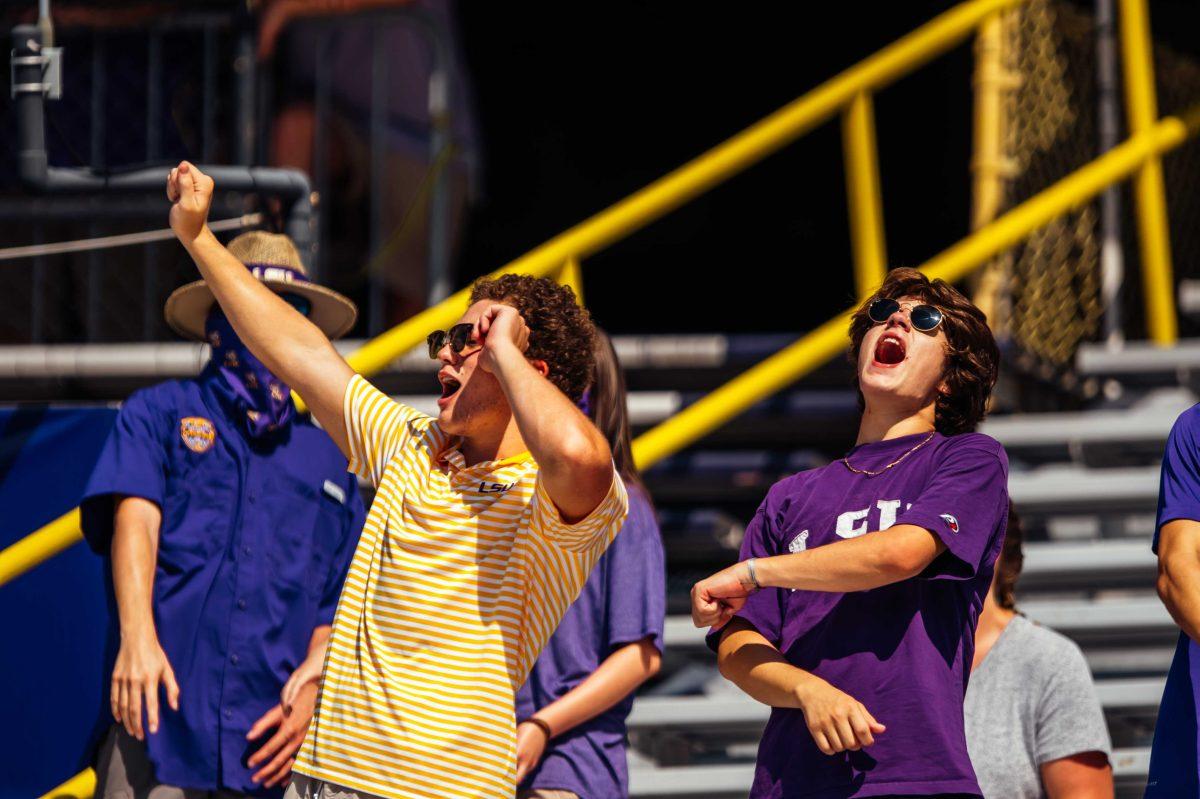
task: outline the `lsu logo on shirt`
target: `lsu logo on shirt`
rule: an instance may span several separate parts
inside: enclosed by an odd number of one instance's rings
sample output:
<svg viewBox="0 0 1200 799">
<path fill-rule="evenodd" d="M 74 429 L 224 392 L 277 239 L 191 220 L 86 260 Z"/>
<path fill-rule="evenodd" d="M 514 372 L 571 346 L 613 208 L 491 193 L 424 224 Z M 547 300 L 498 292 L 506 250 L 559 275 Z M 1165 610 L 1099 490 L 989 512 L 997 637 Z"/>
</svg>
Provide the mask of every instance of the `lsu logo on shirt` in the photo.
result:
<svg viewBox="0 0 1200 799">
<path fill-rule="evenodd" d="M 212 447 L 216 436 L 214 424 L 208 419 L 201 417 L 184 417 L 180 423 L 180 431 L 181 439 L 188 448 L 194 452 L 199 453 L 207 452 Z"/>
</svg>

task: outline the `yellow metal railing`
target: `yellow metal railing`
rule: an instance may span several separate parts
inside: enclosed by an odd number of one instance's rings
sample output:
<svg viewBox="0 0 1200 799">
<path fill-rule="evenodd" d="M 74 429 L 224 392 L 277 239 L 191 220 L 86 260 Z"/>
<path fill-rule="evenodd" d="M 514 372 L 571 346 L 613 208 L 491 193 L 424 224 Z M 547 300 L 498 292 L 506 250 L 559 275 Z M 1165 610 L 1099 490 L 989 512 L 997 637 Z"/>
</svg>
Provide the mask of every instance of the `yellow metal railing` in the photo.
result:
<svg viewBox="0 0 1200 799">
<path fill-rule="evenodd" d="M 871 94 L 958 43 L 982 24 L 1022 0 L 972 0 L 961 5 L 679 169 L 493 273 L 517 272 L 553 276 L 581 291 L 580 260 L 646 226 L 692 198 L 769 155 L 838 112 L 842 113 L 857 292 L 863 297 L 884 277 L 886 263 Z M 1145 0 L 1122 0 L 1122 39 L 1131 138 L 955 244 L 920 266 L 927 275 L 955 282 L 1061 214 L 1084 203 L 1109 186 L 1134 175 L 1143 262 L 1149 316 L 1159 316 L 1151 337 L 1158 343 L 1172 343 L 1176 334 L 1160 157 L 1200 131 L 1200 107 L 1157 121 Z M 799 379 L 846 350 L 849 309 L 636 439 L 634 457 L 642 469 L 697 441 L 749 407 Z M 461 313 L 469 292 L 465 289 L 370 342 L 347 359 L 361 373 L 372 375 L 420 343 L 428 330 L 447 327 Z M 0 585 L 78 540 L 78 515 L 74 511 L 0 553 Z M 84 771 L 46 797 L 88 797 L 93 789 L 94 776 Z"/>
<path fill-rule="evenodd" d="M 680 168 L 493 273 L 556 274 L 579 289 L 581 259 L 646 226 L 697 195 L 764 158 L 837 113 L 842 112 L 857 289 L 862 296 L 884 276 L 885 252 L 871 95 L 951 47 L 1022 0 L 971 0 L 945 13 L 900 40 Z M 1137 172 L 1135 190 L 1148 310 L 1155 342 L 1171 343 L 1176 334 L 1160 155 L 1180 142 L 1154 147 L 1145 143 L 1167 141 L 1162 124 L 1153 122 L 1156 111 L 1145 0 L 1122 0 L 1122 33 L 1127 101 L 1133 136 L 1120 150 L 1143 155 L 1132 167 L 1109 179 L 1109 183 Z M 635 441 L 635 456 L 645 467 L 699 438 L 754 403 L 805 374 L 836 353 L 845 316 L 838 317 Z M 470 290 L 463 290 L 365 345 L 347 358 L 354 368 L 369 376 L 421 342 L 427 330 L 447 326 L 458 316 Z M 1015 238 L 997 235 L 1012 228 L 1004 222 L 1037 205 L 1037 200 L 1064 186 L 1079 197 L 1053 206 L 1065 210 L 1095 194 L 1076 190 L 1101 162 L 1112 163 L 1106 155 L 939 256 L 927 268 L 958 252 L 987 250 L 985 255 L 952 273 L 956 278 L 1052 218 L 1039 216 L 1035 225 L 1021 227 Z M 0 553 L 0 585 L 79 540 L 76 513 L 64 516 Z"/>
<path fill-rule="evenodd" d="M 882 280 L 885 268 L 884 237 L 871 95 L 963 41 L 986 19 L 1018 4 L 1024 0 L 971 0 L 952 9 L 688 163 L 493 273 L 518 272 L 539 275 L 562 273 L 561 279 L 578 287 L 581 260 L 643 228 L 716 185 L 760 161 L 839 113 L 843 114 L 847 180 L 856 284 L 861 295 Z M 460 314 L 470 290 L 466 288 L 366 344 L 347 358 L 352 367 L 366 375 L 374 374 L 423 341 L 428 330 L 448 327 Z M 33 533 L 23 541 L 0 552 L 0 586 L 81 539 L 78 527 L 64 523 L 66 516 Z"/>
</svg>

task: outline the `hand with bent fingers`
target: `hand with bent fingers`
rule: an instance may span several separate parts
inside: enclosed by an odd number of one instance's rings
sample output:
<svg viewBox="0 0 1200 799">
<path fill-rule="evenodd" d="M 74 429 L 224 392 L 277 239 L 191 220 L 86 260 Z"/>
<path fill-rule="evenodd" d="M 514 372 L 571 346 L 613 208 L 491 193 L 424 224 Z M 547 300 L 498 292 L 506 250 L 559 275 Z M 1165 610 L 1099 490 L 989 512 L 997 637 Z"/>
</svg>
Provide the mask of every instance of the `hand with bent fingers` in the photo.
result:
<svg viewBox="0 0 1200 799">
<path fill-rule="evenodd" d="M 544 755 L 548 743 L 545 732 L 535 724 L 529 722 L 525 722 L 517 726 L 516 746 L 517 762 L 516 782 L 520 784 L 530 772 L 534 770 Z"/>
<path fill-rule="evenodd" d="M 280 703 L 285 712 L 289 712 L 304 686 L 308 684 L 319 685 L 322 674 L 324 658 L 324 646 L 319 653 L 320 657 L 311 656 L 305 659 L 290 676 L 281 692 Z"/>
<path fill-rule="evenodd" d="M 152 734 L 158 732 L 160 715 L 159 700 L 159 684 L 165 685 L 168 703 L 173 710 L 178 710 L 179 690 L 172 668 L 156 636 L 152 635 L 123 638 L 112 675 L 110 704 L 115 720 L 123 725 L 130 735 L 140 740 L 146 740 L 143 725 L 143 709 L 147 720 L 148 731 Z"/>
<path fill-rule="evenodd" d="M 875 720 L 863 704 L 819 678 L 809 675 L 810 679 L 797 689 L 797 696 L 809 730 L 820 750 L 828 756 L 847 750 L 857 751 L 874 743 L 874 735 L 885 733 L 886 727 Z"/>
<path fill-rule="evenodd" d="M 494 372 L 495 366 L 492 355 L 498 348 L 507 344 L 512 344 L 522 353 L 528 349 L 530 331 L 523 317 L 515 307 L 500 303 L 495 303 L 488 307 L 476 323 L 476 337 L 482 344 L 482 350 L 480 354 L 480 367 L 489 372 Z"/>
<path fill-rule="evenodd" d="M 189 162 L 183 161 L 168 174 L 166 188 L 168 200 L 172 203 L 169 216 L 170 226 L 180 240 L 186 243 L 196 239 L 205 228 L 215 186 L 214 181 Z"/>
<path fill-rule="evenodd" d="M 273 707 L 257 720 L 246 735 L 247 740 L 258 739 L 274 728 L 275 732 L 247 761 L 250 769 L 258 769 L 252 776 L 251 780 L 266 787 L 281 785 L 289 776 L 295 760 L 295 754 L 302 744 L 314 711 L 318 685 L 311 681 L 303 684 L 296 693 L 289 708 L 285 710 L 282 704 Z"/>
<path fill-rule="evenodd" d="M 695 584 L 691 591 L 693 623 L 697 627 L 712 626 L 715 630 L 723 627 L 744 605 L 748 597 L 757 590 L 750 579 L 748 570 L 744 563 L 737 563 Z"/>
</svg>

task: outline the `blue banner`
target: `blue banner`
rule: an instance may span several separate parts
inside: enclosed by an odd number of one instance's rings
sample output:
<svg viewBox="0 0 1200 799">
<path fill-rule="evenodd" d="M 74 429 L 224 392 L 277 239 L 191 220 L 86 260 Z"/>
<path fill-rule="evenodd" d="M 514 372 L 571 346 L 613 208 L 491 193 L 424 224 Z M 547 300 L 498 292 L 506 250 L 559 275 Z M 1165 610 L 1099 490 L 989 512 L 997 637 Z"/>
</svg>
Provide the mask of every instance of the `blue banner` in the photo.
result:
<svg viewBox="0 0 1200 799">
<path fill-rule="evenodd" d="M 0 798 L 5 799 L 38 797 L 89 765 L 89 749 L 98 728 L 104 724 L 100 706 L 105 675 L 101 673 L 109 625 L 102 561 L 81 542 L 8 584 L 0 587 L 0 618 L 5 620 L 5 641 L 0 658 L 0 681 L 4 722 L 4 744 L 0 748 Z M 62 408 L 50 406 L 21 406 L 0 411 L 0 547 L 5 547 L 75 507 L 101 448 L 115 420 L 116 409 L 102 407 Z"/>
</svg>

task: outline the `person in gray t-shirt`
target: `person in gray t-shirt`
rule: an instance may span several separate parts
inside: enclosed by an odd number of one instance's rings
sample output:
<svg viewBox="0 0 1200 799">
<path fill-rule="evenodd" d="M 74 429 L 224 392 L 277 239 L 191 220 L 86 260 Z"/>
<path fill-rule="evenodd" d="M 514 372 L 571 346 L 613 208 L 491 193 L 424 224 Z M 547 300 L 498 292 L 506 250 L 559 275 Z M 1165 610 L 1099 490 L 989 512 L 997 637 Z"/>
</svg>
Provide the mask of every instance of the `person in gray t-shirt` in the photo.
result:
<svg viewBox="0 0 1200 799">
<path fill-rule="evenodd" d="M 964 707 L 968 750 L 985 799 L 1064 799 L 1068 797 L 1112 797 L 1111 740 L 1087 664 L 1078 646 L 1060 634 L 1028 620 L 1014 609 L 1013 590 L 1023 562 L 1021 525 L 1011 506 L 1006 539 L 976 631 L 976 648 Z"/>
</svg>

